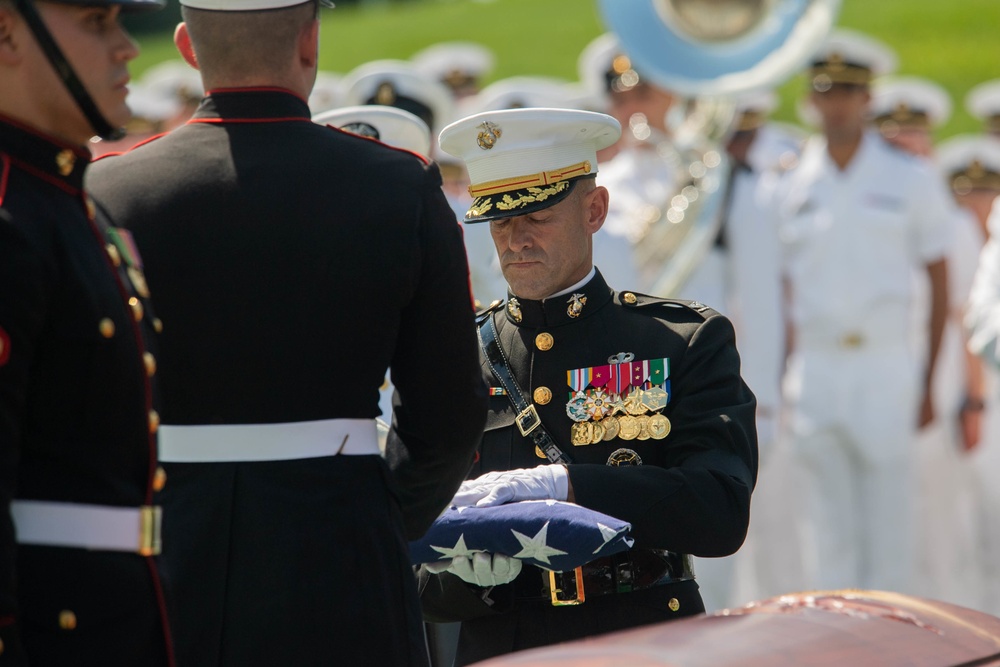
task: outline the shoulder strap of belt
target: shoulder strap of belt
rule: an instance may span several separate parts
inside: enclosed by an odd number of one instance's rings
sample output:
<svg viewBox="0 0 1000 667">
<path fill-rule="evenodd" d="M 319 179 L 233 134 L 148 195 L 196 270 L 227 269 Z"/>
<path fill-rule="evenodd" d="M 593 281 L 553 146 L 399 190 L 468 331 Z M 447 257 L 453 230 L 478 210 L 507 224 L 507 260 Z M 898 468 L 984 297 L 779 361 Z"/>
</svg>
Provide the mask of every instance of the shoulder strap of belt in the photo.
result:
<svg viewBox="0 0 1000 667">
<path fill-rule="evenodd" d="M 493 320 L 493 312 L 480 320 L 478 328 L 479 342 L 491 370 L 504 388 L 506 394 L 518 412 L 514 422 L 523 436 L 531 438 L 534 443 L 546 456 L 551 463 L 568 464 L 572 462 L 571 458 L 561 450 L 543 426 L 535 406 L 527 403 L 520 388 L 512 375 L 508 361 L 498 341 Z"/>
</svg>

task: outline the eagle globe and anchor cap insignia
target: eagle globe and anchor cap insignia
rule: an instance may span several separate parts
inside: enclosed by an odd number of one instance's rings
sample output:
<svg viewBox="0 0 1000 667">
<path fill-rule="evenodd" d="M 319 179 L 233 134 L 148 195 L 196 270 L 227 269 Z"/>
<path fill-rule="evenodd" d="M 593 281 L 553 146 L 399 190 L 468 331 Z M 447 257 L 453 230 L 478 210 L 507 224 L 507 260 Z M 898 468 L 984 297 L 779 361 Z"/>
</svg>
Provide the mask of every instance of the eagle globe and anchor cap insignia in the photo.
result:
<svg viewBox="0 0 1000 667">
<path fill-rule="evenodd" d="M 477 144 L 484 150 L 489 150 L 493 148 L 498 140 L 502 135 L 502 131 L 499 126 L 489 121 L 485 121 L 478 126 L 482 131 L 477 134 Z"/>
</svg>

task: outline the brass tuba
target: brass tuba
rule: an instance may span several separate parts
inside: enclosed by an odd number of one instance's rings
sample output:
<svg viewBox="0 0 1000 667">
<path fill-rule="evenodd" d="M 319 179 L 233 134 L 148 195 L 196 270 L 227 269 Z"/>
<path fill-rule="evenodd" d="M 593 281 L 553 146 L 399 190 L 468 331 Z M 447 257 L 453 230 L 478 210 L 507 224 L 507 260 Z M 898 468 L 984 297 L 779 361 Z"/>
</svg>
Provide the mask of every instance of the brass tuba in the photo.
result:
<svg viewBox="0 0 1000 667">
<path fill-rule="evenodd" d="M 841 0 L 598 0 L 605 22 L 615 34 L 637 70 L 654 83 L 684 98 L 668 116 L 669 137 L 658 136 L 640 121 L 622 130 L 631 133 L 636 141 L 649 142 L 674 175 L 673 193 L 667 200 L 636 211 L 641 237 L 633 240 L 638 271 L 652 294 L 674 297 L 711 248 L 723 219 L 730 168 L 723 145 L 732 129 L 735 113 L 734 95 L 777 86 L 803 68 L 822 43 L 837 17 Z"/>
</svg>

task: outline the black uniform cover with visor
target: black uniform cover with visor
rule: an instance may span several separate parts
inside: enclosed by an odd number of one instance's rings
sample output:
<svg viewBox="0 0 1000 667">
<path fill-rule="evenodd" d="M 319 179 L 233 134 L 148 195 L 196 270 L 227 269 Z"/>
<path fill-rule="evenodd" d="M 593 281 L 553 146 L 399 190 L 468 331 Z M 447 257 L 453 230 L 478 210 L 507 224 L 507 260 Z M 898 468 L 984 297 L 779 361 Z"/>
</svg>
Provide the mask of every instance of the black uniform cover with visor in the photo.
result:
<svg viewBox="0 0 1000 667">
<path fill-rule="evenodd" d="M 124 128 L 115 128 L 105 119 L 61 50 L 46 27 L 34 4 L 34 0 L 14 0 L 15 5 L 38 42 L 45 55 L 87 119 L 97 136 L 112 140 L 122 138 L 125 134 Z M 61 3 L 82 6 L 105 6 L 120 5 L 123 12 L 137 12 L 159 10 L 165 5 L 165 0 L 57 0 Z"/>
</svg>

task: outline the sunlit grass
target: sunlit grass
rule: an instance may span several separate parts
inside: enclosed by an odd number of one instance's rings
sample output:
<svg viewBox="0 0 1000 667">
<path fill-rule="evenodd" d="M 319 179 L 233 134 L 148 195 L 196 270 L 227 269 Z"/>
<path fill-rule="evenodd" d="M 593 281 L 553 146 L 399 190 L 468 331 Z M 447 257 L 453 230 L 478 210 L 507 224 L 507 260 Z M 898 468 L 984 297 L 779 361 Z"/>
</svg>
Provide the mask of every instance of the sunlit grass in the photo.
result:
<svg viewBox="0 0 1000 667">
<path fill-rule="evenodd" d="M 591 0 L 411 0 L 400 2 L 369 2 L 322 12 L 321 67 L 341 74 L 366 61 L 382 58 L 406 58 L 422 47 L 442 40 L 466 40 L 479 42 L 493 49 L 498 57 L 493 79 L 519 74 L 540 74 L 576 79 L 576 57 L 586 43 L 604 30 L 595 1 Z M 955 108 L 952 120 L 937 133 L 940 137 L 979 130 L 978 122 L 966 113 L 963 102 L 966 92 L 978 82 L 1000 77 L 1000 0 L 845 0 L 839 24 L 867 32 L 891 45 L 899 53 L 900 73 L 929 77 L 944 86 L 952 96 Z M 137 73 L 162 60 L 176 57 L 169 33 L 139 36 L 143 51 L 133 70 Z M 781 86 L 782 105 L 775 117 L 797 123 L 794 102 L 804 86 L 800 77 Z"/>
</svg>

